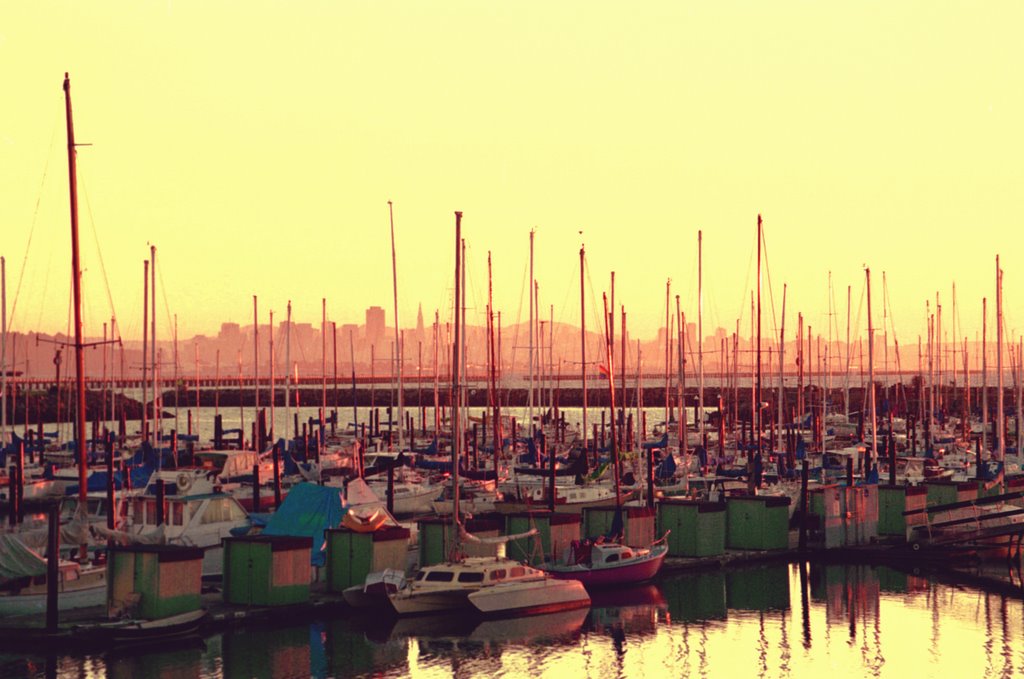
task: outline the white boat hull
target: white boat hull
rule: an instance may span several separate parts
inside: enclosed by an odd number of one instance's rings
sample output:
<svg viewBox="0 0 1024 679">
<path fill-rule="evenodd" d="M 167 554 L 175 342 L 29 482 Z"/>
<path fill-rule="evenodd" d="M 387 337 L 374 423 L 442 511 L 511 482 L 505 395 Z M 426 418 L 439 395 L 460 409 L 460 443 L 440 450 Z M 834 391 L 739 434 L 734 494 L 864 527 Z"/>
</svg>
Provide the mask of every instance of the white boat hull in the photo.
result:
<svg viewBox="0 0 1024 679">
<path fill-rule="evenodd" d="M 510 582 L 481 588 L 468 596 L 469 603 L 479 612 L 485 615 L 524 614 L 537 614 L 590 606 L 590 598 L 581 582 L 574 580 L 560 580 L 552 578 L 545 578 L 541 580 Z"/>
</svg>

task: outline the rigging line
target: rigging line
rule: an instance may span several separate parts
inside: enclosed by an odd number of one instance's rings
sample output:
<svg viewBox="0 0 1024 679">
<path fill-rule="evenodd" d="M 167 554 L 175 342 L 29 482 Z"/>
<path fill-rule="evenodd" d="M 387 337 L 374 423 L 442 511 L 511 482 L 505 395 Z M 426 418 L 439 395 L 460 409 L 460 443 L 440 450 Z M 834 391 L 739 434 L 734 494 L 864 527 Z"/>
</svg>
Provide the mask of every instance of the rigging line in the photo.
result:
<svg viewBox="0 0 1024 679">
<path fill-rule="evenodd" d="M 584 257 L 584 266 L 586 286 L 590 293 L 590 306 L 595 328 L 603 328 L 604 324 L 601 313 L 597 308 L 596 298 L 591 277 L 589 260 Z M 604 331 L 600 331 L 596 340 L 599 344 L 599 348 L 595 355 L 601 356 L 607 354 L 607 347 L 601 339 L 601 334 Z"/>
<path fill-rule="evenodd" d="M 756 244 L 755 247 L 751 248 L 748 260 L 747 270 L 742 289 L 741 300 L 739 306 L 739 311 L 734 318 L 742 319 L 746 316 L 747 304 L 749 300 L 746 293 L 751 292 L 750 283 L 752 270 L 754 267 L 754 258 L 756 254 Z"/>
<path fill-rule="evenodd" d="M 8 331 L 14 324 L 14 319 L 26 269 L 28 257 L 32 242 L 35 227 L 37 223 L 41 200 L 48 172 L 49 163 L 52 156 L 58 125 L 59 115 L 63 113 L 63 105 L 57 111 L 52 129 L 50 143 L 48 150 L 32 219 L 21 270 L 19 275 L 11 310 L 8 320 Z M 40 303 L 40 318 L 37 322 L 36 328 L 41 322 L 42 309 L 46 306 Z M 44 298 L 45 300 L 46 283 L 49 279 L 47 270 L 47 278 L 44 284 Z"/>
<path fill-rule="evenodd" d="M 772 337 L 779 337 L 778 320 L 776 316 L 770 273 L 767 245 L 767 239 L 762 227 L 761 237 L 762 245 L 762 249 L 764 253 L 764 268 L 767 273 L 769 299 L 772 315 Z"/>
<path fill-rule="evenodd" d="M 111 313 L 116 317 L 116 311 L 112 296 L 107 273 L 98 238 L 98 235 L 91 207 L 91 203 L 88 190 L 84 180 L 79 182 L 82 187 L 91 229 L 104 282 L 105 289 Z"/>
<path fill-rule="evenodd" d="M 520 295 L 516 318 L 514 326 L 515 330 L 512 339 L 510 363 L 510 379 L 516 372 L 516 355 L 519 350 L 520 352 L 519 335 L 521 329 L 522 311 L 522 306 L 524 290 L 527 285 L 526 280 L 529 274 L 529 259 L 524 265 L 521 280 Z M 528 286 L 531 290 L 530 294 L 532 295 L 532 280 Z"/>
</svg>

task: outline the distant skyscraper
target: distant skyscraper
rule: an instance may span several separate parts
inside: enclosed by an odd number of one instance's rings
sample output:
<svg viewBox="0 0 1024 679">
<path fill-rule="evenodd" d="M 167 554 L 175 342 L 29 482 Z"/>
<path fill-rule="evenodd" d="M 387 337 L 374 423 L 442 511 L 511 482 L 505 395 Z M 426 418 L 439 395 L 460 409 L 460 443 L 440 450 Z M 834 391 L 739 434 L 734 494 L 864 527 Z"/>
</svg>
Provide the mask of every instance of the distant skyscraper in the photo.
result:
<svg viewBox="0 0 1024 679">
<path fill-rule="evenodd" d="M 383 339 L 385 332 L 385 312 L 382 307 L 372 306 L 366 310 L 366 318 L 365 325 L 366 339 L 370 342 L 375 343 Z"/>
</svg>

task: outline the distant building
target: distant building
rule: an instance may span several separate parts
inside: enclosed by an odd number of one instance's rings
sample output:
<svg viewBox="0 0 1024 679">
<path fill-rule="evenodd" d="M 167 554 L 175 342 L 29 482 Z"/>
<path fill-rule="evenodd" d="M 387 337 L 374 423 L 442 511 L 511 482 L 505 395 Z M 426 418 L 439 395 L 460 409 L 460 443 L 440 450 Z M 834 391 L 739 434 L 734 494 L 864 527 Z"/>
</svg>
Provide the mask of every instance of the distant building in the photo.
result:
<svg viewBox="0 0 1024 679">
<path fill-rule="evenodd" d="M 365 318 L 366 336 L 366 340 L 371 343 L 375 343 L 384 338 L 385 332 L 385 313 L 382 307 L 372 306 L 367 309 Z"/>
<path fill-rule="evenodd" d="M 218 334 L 218 340 L 235 345 L 239 343 L 241 339 L 241 326 L 237 323 L 226 322 L 221 324 L 220 330 Z"/>
</svg>

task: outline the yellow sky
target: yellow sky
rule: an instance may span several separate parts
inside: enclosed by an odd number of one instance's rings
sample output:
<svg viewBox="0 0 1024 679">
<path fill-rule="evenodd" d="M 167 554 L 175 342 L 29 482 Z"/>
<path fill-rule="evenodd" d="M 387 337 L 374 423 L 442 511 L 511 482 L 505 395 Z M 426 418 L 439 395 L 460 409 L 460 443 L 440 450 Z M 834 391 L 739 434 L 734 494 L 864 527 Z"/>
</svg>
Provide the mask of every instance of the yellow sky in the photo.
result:
<svg viewBox="0 0 1024 679">
<path fill-rule="evenodd" d="M 527 315 L 523 295 L 529 229 L 537 228 L 537 272 L 543 310 L 554 304 L 556 321 L 578 323 L 578 234 L 586 242 L 594 304 L 615 269 L 618 301 L 628 306 L 631 330 L 649 337 L 663 321 L 666 278 L 692 320 L 696 315 L 696 233 L 704 229 L 705 327 L 748 328 L 757 214 L 764 214 L 769 266 L 777 313 L 787 283 L 787 329 L 801 310 L 818 332 L 826 329 L 828 271 L 832 271 L 843 334 L 847 285 L 852 285 L 856 317 L 866 263 L 873 271 L 875 325 L 881 326 L 881 273 L 886 270 L 896 331 L 907 345 L 923 330 L 924 303 L 941 293 L 948 332 L 952 282 L 957 284 L 960 322 L 971 338 L 980 324 L 982 295 L 994 298 L 995 254 L 1004 256 L 1007 329 L 1024 331 L 1016 303 L 1024 294 L 1019 268 L 1024 187 L 1024 91 L 1022 81 L 1024 6 L 1017 2 L 648 2 L 638 6 L 601 2 L 132 2 L 7 2 L 0 6 L 0 58 L 4 105 L 0 107 L 0 252 L 7 260 L 9 308 L 21 278 L 15 330 L 63 330 L 68 314 L 68 217 L 61 81 L 70 71 L 77 139 L 94 144 L 78 151 L 88 334 L 98 334 L 111 313 L 95 244 L 99 245 L 116 313 L 128 336 L 141 334 L 142 261 L 156 243 L 162 283 L 160 320 L 177 313 L 182 335 L 215 332 L 222 320 L 250 322 L 252 294 L 279 319 L 292 298 L 297 320 L 319 324 L 321 297 L 336 322 L 360 322 L 370 304 L 392 309 L 387 199 L 395 202 L 402 323 L 410 326 L 421 301 L 428 319 L 451 298 L 454 210 L 462 210 L 469 249 L 471 322 L 482 322 L 488 250 L 494 252 L 496 306 L 507 322 Z"/>
</svg>

